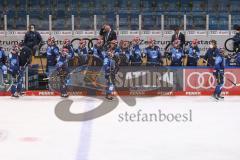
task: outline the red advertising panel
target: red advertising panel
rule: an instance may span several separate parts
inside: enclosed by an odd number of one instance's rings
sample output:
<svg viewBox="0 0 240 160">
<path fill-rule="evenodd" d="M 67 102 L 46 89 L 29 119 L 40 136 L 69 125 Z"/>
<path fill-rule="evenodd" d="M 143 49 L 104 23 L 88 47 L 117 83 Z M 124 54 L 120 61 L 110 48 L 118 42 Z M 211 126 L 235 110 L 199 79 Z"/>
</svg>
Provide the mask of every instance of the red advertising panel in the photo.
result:
<svg viewBox="0 0 240 160">
<path fill-rule="evenodd" d="M 205 68 L 207 69 L 202 68 L 200 69 L 184 69 L 183 74 L 184 82 L 183 87 L 183 91 L 188 92 L 209 92 L 214 91 L 214 89 L 216 85 L 216 79 L 213 74 L 213 69 Z M 235 86 L 232 82 L 236 83 L 240 83 L 240 68 L 227 68 L 229 69 L 225 69 L 224 80 L 223 92 L 229 92 L 229 94 L 234 93 L 240 92 L 240 86 Z"/>
</svg>

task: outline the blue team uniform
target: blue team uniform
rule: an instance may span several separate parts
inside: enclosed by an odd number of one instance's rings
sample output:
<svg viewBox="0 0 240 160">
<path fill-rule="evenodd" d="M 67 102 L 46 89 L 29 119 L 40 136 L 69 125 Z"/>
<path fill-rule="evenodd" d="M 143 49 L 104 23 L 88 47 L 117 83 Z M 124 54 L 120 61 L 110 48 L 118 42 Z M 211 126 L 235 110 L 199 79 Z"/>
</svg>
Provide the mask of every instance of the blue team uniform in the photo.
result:
<svg viewBox="0 0 240 160">
<path fill-rule="evenodd" d="M 68 49 L 68 55 L 67 56 L 68 60 L 68 64 L 69 66 L 73 66 L 74 55 L 75 51 L 72 44 L 65 46 L 62 47 Z"/>
<path fill-rule="evenodd" d="M 213 73 L 216 78 L 217 82 L 217 85 L 215 89 L 214 94 L 215 95 L 219 97 L 221 93 L 224 82 L 224 67 L 225 63 L 223 55 L 219 54 L 217 54 L 215 60 L 214 69 L 214 73 Z"/>
<path fill-rule="evenodd" d="M 238 53 L 230 54 L 226 57 L 225 63 L 225 66 L 240 66 L 240 52 L 236 52 Z"/>
<path fill-rule="evenodd" d="M 234 43 L 233 44 L 234 50 L 237 51 L 238 50 L 239 52 L 240 47 L 239 49 L 240 45 L 240 33 L 236 33 L 233 38 Z"/>
<path fill-rule="evenodd" d="M 131 53 L 129 49 L 125 50 L 124 51 L 122 50 L 120 51 L 119 56 L 120 61 L 119 66 L 128 66 L 130 64 L 131 60 Z"/>
<path fill-rule="evenodd" d="M 7 57 L 3 49 L 0 47 L 0 68 L 2 72 L 4 81 L 6 81 L 7 77 L 7 66 L 5 65 L 7 60 Z"/>
<path fill-rule="evenodd" d="M 103 62 L 105 55 L 106 57 L 106 54 L 104 50 L 103 51 L 103 47 L 99 47 L 95 45 L 94 46 L 92 49 L 92 50 L 94 57 L 101 59 Z"/>
<path fill-rule="evenodd" d="M 22 82 L 23 84 L 22 78 L 20 74 L 19 57 L 17 53 L 15 54 L 10 53 L 9 56 L 9 73 L 11 74 L 13 86 L 12 84 L 11 89 L 11 94 L 14 95 L 15 95 L 17 91 L 18 93 L 21 92 L 22 88 Z"/>
<path fill-rule="evenodd" d="M 195 47 L 190 46 L 190 47 L 187 52 L 188 56 L 187 66 L 197 66 L 198 61 L 200 57 L 200 50 L 197 46 Z"/>
<path fill-rule="evenodd" d="M 55 68 L 55 64 L 56 66 L 57 59 L 59 55 L 59 47 L 58 49 L 57 45 L 51 45 L 53 46 L 48 46 L 46 50 L 47 62 L 47 72 L 49 76 L 53 71 Z"/>
<path fill-rule="evenodd" d="M 209 48 L 204 56 L 204 58 L 207 62 L 207 66 L 214 66 L 215 62 L 214 57 L 219 54 L 219 49 L 217 48 Z"/>
<path fill-rule="evenodd" d="M 57 72 L 57 74 L 60 78 L 60 91 L 62 96 L 65 95 L 67 95 L 67 84 L 66 86 L 67 82 L 68 68 L 68 62 L 69 58 L 68 56 L 64 56 L 60 55 L 58 58 L 56 66 Z"/>
<path fill-rule="evenodd" d="M 114 60 L 108 56 L 106 56 L 104 60 L 104 64 L 103 65 L 105 74 L 106 84 L 106 95 L 111 95 L 114 90 L 115 80 L 115 75 L 117 72 L 116 64 L 115 60 Z"/>
<path fill-rule="evenodd" d="M 171 54 L 171 66 L 182 66 L 182 59 L 184 55 L 183 50 L 180 48 L 172 48 L 170 52 Z"/>
<path fill-rule="evenodd" d="M 161 62 L 162 64 L 162 58 L 161 60 L 162 56 L 161 58 L 160 48 L 157 46 L 153 46 L 155 47 L 149 47 L 145 48 L 144 52 L 147 58 L 147 65 L 150 66 L 159 66 L 160 64 Z"/>
<path fill-rule="evenodd" d="M 62 48 L 67 48 L 68 50 L 69 51 L 67 56 L 69 57 L 67 57 L 69 61 L 70 60 L 74 58 L 74 49 L 72 45 L 69 45 Z"/>
<path fill-rule="evenodd" d="M 236 55 L 236 66 L 240 66 L 240 52 L 237 52 Z"/>
<path fill-rule="evenodd" d="M 119 56 L 120 52 L 121 54 L 121 49 L 118 47 L 116 47 L 114 51 L 114 56 Z"/>
<path fill-rule="evenodd" d="M 131 65 L 135 65 L 138 66 L 142 64 L 142 59 L 143 55 L 142 57 L 142 52 L 139 45 L 134 45 L 131 50 L 131 55 L 130 53 L 131 58 L 130 56 L 131 61 Z"/>
<path fill-rule="evenodd" d="M 79 63 L 79 65 L 86 64 L 87 63 L 88 55 L 88 51 L 87 47 L 82 48 L 78 47 L 76 50 L 76 54 L 77 53 L 79 58 L 80 58 L 81 63 Z"/>
<path fill-rule="evenodd" d="M 240 64 L 240 52 L 236 52 L 236 53 L 230 55 L 230 54 L 227 56 L 225 64 L 227 66 L 238 66 L 239 68 Z"/>
<path fill-rule="evenodd" d="M 118 72 L 119 66 L 120 61 L 119 63 L 120 59 L 121 49 L 117 46 L 114 50 L 113 48 L 113 53 L 114 55 L 112 59 L 114 60 L 115 64 L 115 70 L 117 70 Z M 108 57 L 109 58 L 108 54 L 107 56 L 106 54 L 105 58 Z M 109 50 L 111 50 L 110 48 Z"/>
</svg>

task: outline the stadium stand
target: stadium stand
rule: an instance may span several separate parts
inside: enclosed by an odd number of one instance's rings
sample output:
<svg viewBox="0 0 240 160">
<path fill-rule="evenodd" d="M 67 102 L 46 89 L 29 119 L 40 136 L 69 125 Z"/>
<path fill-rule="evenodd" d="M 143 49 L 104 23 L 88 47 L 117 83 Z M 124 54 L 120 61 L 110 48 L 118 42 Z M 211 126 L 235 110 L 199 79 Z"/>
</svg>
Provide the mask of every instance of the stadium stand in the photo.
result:
<svg viewBox="0 0 240 160">
<path fill-rule="evenodd" d="M 93 28 L 93 15 L 98 15 L 98 28 L 104 23 L 108 23 L 113 24 L 113 28 L 115 29 L 115 15 L 118 14 L 120 18 L 120 29 L 126 30 L 124 29 L 133 30 L 138 29 L 138 16 L 139 14 L 143 15 L 142 20 L 143 18 L 142 28 L 148 30 L 153 30 L 160 27 L 160 20 L 159 15 L 165 15 L 165 29 L 173 29 L 174 26 L 178 25 L 182 26 L 183 20 L 183 15 L 186 14 L 188 22 L 187 29 L 205 29 L 206 25 L 205 22 L 206 14 L 209 14 L 209 29 L 214 30 L 223 30 L 228 29 L 228 15 L 232 14 L 232 24 L 239 24 L 240 21 L 239 14 L 240 9 L 238 0 L 217 0 L 213 1 L 207 0 L 192 0 L 188 1 L 180 0 L 174 0 L 170 1 L 164 0 L 154 0 L 150 1 L 140 0 L 118 0 L 113 2 L 110 0 L 104 0 L 100 1 L 94 0 L 43 0 L 39 1 L 31 0 L 2 0 L 0 6 L 1 16 L 0 22 L 3 22 L 3 16 L 5 13 L 8 17 L 8 29 L 16 29 L 21 30 L 25 28 L 26 20 L 26 15 L 30 15 L 30 21 L 38 26 L 40 30 L 48 30 L 48 19 L 47 15 L 51 14 L 53 21 L 53 29 L 58 30 L 62 29 L 63 30 L 71 29 L 71 22 L 70 17 L 73 15 L 80 20 L 79 24 L 74 25 L 76 29 L 86 29 Z M 3 30 L 3 23 L 0 23 L 0 29 Z"/>
</svg>

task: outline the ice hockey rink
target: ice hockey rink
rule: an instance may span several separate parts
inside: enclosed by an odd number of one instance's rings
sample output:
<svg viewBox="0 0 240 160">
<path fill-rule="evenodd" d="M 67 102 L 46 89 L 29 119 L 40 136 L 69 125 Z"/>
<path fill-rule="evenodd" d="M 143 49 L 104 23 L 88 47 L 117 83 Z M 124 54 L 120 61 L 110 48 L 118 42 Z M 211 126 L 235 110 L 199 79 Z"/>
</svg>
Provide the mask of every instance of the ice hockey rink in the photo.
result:
<svg viewBox="0 0 240 160">
<path fill-rule="evenodd" d="M 87 121 L 64 121 L 55 115 L 55 106 L 64 99 L 57 97 L 37 97 L 25 96 L 18 99 L 7 97 L 0 97 L 0 159 L 3 160 L 160 160 L 158 159 L 168 160 L 240 160 L 240 154 L 239 150 L 240 146 L 240 115 L 240 97 L 236 96 L 227 96 L 224 101 L 215 102 L 207 96 L 197 97 L 186 97 L 182 96 L 176 97 L 136 97 L 136 105 L 130 106 L 119 97 L 119 103 L 115 109 L 108 113 L 98 118 Z M 102 102 L 103 98 L 73 96 L 68 98 L 73 101 L 71 108 L 71 113 L 82 113 L 92 110 Z M 183 121 L 156 121 L 133 116 L 127 119 L 124 115 L 129 114 L 135 114 L 135 116 L 153 113 L 157 113 L 160 111 L 166 114 L 185 114 L 189 117 Z M 108 103 L 116 103 L 114 102 L 105 102 Z"/>
</svg>

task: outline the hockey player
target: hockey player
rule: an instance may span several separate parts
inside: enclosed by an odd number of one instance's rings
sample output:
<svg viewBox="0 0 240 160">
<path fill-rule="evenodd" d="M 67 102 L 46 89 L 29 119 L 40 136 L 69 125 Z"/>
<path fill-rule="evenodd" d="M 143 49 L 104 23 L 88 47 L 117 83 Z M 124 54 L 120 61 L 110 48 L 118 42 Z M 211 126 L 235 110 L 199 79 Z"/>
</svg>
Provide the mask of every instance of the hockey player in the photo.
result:
<svg viewBox="0 0 240 160">
<path fill-rule="evenodd" d="M 227 56 L 226 54 L 225 66 L 239 66 L 240 62 L 240 56 L 239 52 L 235 53 L 233 53 L 229 52 Z"/>
<path fill-rule="evenodd" d="M 9 72 L 11 76 L 12 80 L 11 91 L 12 97 L 19 97 L 19 93 L 18 91 L 22 89 L 18 87 L 21 87 L 22 85 L 22 83 L 20 75 L 19 57 L 19 47 L 18 45 L 14 45 L 12 49 L 10 54 L 9 55 Z"/>
<path fill-rule="evenodd" d="M 67 83 L 68 67 L 68 60 L 72 57 L 67 54 L 69 54 L 69 50 L 66 48 L 62 48 L 62 51 L 59 57 L 58 58 L 56 66 L 57 72 L 57 76 L 61 77 L 60 78 L 60 89 L 61 97 L 64 97 L 65 98 L 69 96 L 67 92 L 67 86 L 66 82 Z"/>
<path fill-rule="evenodd" d="M 147 58 L 147 65 L 150 66 L 158 66 L 163 63 L 162 61 L 162 57 L 160 52 L 160 48 L 154 44 L 155 42 L 155 40 L 151 38 L 149 38 L 148 41 L 148 47 L 145 48 L 144 53 Z"/>
<path fill-rule="evenodd" d="M 196 39 L 194 39 L 191 44 L 191 45 L 188 50 L 187 52 L 188 58 L 187 62 L 187 66 L 197 66 L 199 58 L 200 58 L 200 50 L 198 46 L 198 40 Z"/>
<path fill-rule="evenodd" d="M 1 46 L 0 48 L 0 68 L 2 72 L 3 78 L 3 83 L 6 84 L 8 83 L 7 76 L 7 68 L 6 64 L 7 60 L 7 57 L 3 48 Z"/>
<path fill-rule="evenodd" d="M 234 28 L 236 29 L 236 33 L 233 38 L 234 42 L 233 41 L 234 52 L 230 57 L 229 55 L 229 59 L 226 60 L 228 60 L 228 64 L 231 66 L 233 60 L 233 65 L 238 66 L 240 66 L 240 27 L 239 25 L 235 25 Z"/>
<path fill-rule="evenodd" d="M 19 64 L 20 62 L 20 66 L 24 66 L 26 64 L 31 64 L 32 55 L 31 50 L 31 49 L 26 46 L 24 46 L 24 45 L 21 41 L 19 44 L 19 52 L 20 50 L 19 54 L 20 58 Z"/>
<path fill-rule="evenodd" d="M 221 93 L 224 82 L 224 64 L 225 66 L 224 57 L 224 49 L 220 49 L 220 53 L 219 51 L 216 55 L 214 66 L 214 70 L 213 73 L 216 78 L 217 82 L 217 85 L 214 92 L 213 97 L 218 100 L 220 99 L 224 99 L 225 98 L 221 96 Z"/>
<path fill-rule="evenodd" d="M 173 43 L 173 47 L 170 52 L 171 58 L 171 66 L 182 66 L 182 61 L 184 54 L 183 50 L 180 46 L 180 40 L 175 40 Z"/>
<path fill-rule="evenodd" d="M 236 66 L 240 66 L 240 51 L 236 53 Z"/>
<path fill-rule="evenodd" d="M 239 52 L 240 50 L 240 26 L 238 25 L 235 26 L 236 32 L 236 33 L 233 37 L 234 43 L 233 44 L 234 50 L 235 52 Z"/>
<path fill-rule="evenodd" d="M 207 62 L 207 66 L 214 66 L 215 64 L 215 59 L 216 55 L 219 55 L 219 49 L 217 48 L 217 44 L 216 40 L 211 40 L 210 43 L 209 48 L 204 56 L 204 62 Z"/>
<path fill-rule="evenodd" d="M 93 49 L 92 49 L 94 57 L 98 58 L 102 60 L 104 60 L 104 58 L 106 54 L 104 50 L 103 49 L 103 40 L 99 38 L 96 43 L 95 45 L 94 43 Z"/>
<path fill-rule="evenodd" d="M 123 41 L 123 39 L 120 43 L 120 47 L 119 60 L 119 66 L 128 66 L 130 64 L 131 60 L 131 56 L 130 47 L 129 49 L 130 44 L 129 41 Z"/>
<path fill-rule="evenodd" d="M 74 50 L 73 45 L 72 45 L 70 40 L 68 39 L 64 39 L 63 44 L 63 48 L 64 48 L 68 49 L 69 53 L 68 52 L 68 56 L 69 62 L 68 60 L 69 66 L 73 66 L 74 52 Z"/>
<path fill-rule="evenodd" d="M 26 73 L 24 73 L 27 66 L 31 64 L 31 59 L 32 54 L 31 49 L 25 46 L 24 46 L 22 42 L 20 42 L 18 46 L 19 46 L 19 68 L 20 66 L 19 71 L 19 82 L 20 82 L 18 86 L 17 89 L 17 93 L 18 91 L 19 95 L 22 95 L 23 93 L 22 89 L 22 85 L 19 85 L 22 84 L 23 84 L 23 78 L 25 74 Z"/>
<path fill-rule="evenodd" d="M 48 46 L 46 50 L 47 62 L 47 75 L 49 76 L 55 69 L 56 64 L 58 56 L 59 56 L 59 49 L 57 45 L 55 43 L 55 38 L 53 37 L 49 37 L 48 40 Z"/>
<path fill-rule="evenodd" d="M 113 51 L 109 51 L 104 60 L 104 64 L 103 65 L 105 73 L 106 85 L 106 99 L 111 100 L 113 100 L 113 97 L 111 96 L 113 91 L 114 91 L 115 79 L 115 74 L 117 73 L 118 69 L 116 67 L 116 63 L 114 59 L 113 60 L 114 54 L 114 52 Z"/>
<path fill-rule="evenodd" d="M 118 41 L 116 40 L 112 40 L 109 45 L 108 50 L 109 51 L 113 52 L 114 54 L 114 56 L 118 56 L 120 53 L 120 49 L 118 45 Z"/>
<path fill-rule="evenodd" d="M 79 46 L 78 47 L 75 51 L 78 55 L 79 59 L 79 65 L 87 64 L 88 54 L 88 50 L 86 46 L 86 40 L 81 39 L 79 42 Z"/>
<path fill-rule="evenodd" d="M 112 40 L 110 43 L 108 50 L 109 53 L 110 51 L 113 55 L 113 59 L 115 62 L 115 67 L 117 71 L 119 70 L 120 56 L 119 58 L 120 50 L 120 49 L 118 45 L 118 41 L 116 40 Z"/>
<path fill-rule="evenodd" d="M 236 34 L 233 37 L 233 46 L 234 52 L 232 53 L 228 53 L 226 61 L 226 66 L 240 66 L 240 26 L 238 25 L 234 25 L 234 29 L 236 30 Z"/>
<path fill-rule="evenodd" d="M 132 40 L 131 57 L 131 65 L 136 66 L 140 66 L 142 63 L 142 57 L 143 59 L 142 51 L 140 47 L 140 39 L 137 35 L 137 37 L 133 37 L 135 38 Z"/>
</svg>

